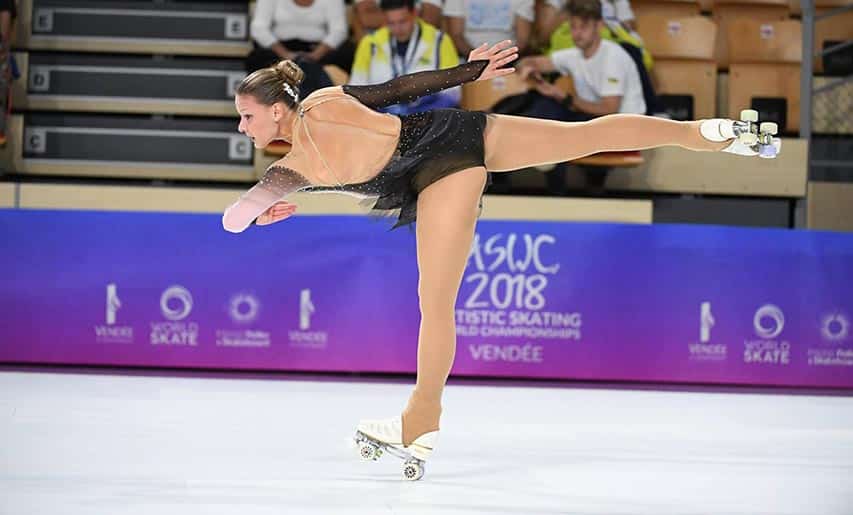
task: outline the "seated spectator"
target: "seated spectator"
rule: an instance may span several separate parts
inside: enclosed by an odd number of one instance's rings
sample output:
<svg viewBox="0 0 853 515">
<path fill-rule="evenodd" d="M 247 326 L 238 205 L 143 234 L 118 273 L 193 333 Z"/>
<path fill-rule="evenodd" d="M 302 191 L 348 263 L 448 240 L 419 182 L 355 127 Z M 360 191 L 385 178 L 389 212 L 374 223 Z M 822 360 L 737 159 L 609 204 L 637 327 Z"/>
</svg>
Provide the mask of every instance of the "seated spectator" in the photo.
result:
<svg viewBox="0 0 853 515">
<path fill-rule="evenodd" d="M 601 37 L 602 18 L 600 0 L 571 0 L 569 7 L 571 30 L 575 46 L 553 52 L 550 56 L 532 56 L 521 59 L 518 65 L 519 72 L 523 78 L 533 77 L 538 79 L 536 88 L 539 93 L 550 99 L 557 115 L 543 117 L 570 120 L 616 113 L 628 113 L 645 114 L 646 108 L 642 85 L 637 67 L 627 52 L 618 44 Z M 559 88 L 542 79 L 542 73 L 556 72 L 572 77 L 577 97 L 572 97 Z"/>
<path fill-rule="evenodd" d="M 385 21 L 382 11 L 377 0 L 356 0 L 354 7 L 354 13 L 357 19 L 357 24 L 367 33 L 371 33 L 384 25 Z M 420 16 L 422 20 L 438 28 L 441 28 L 442 17 L 443 0 L 416 0 L 415 7 L 420 10 Z M 362 33 L 360 36 L 367 35 Z"/>
<path fill-rule="evenodd" d="M 523 78 L 535 78 L 537 92 L 519 114 L 529 116 L 566 121 L 581 121 L 604 115 L 618 113 L 647 114 L 647 106 L 639 70 L 643 64 L 637 64 L 623 47 L 616 43 L 602 38 L 601 31 L 603 24 L 600 0 L 571 0 L 568 7 L 570 28 L 574 41 L 573 47 L 555 51 L 548 56 L 534 56 L 521 59 L 517 67 Z M 542 74 L 556 72 L 572 77 L 576 95 L 572 96 L 562 89 L 544 80 Z M 559 167 L 547 175 L 549 187 L 553 192 L 565 192 L 564 167 Z M 596 192 L 600 192 L 606 175 L 605 169 L 586 174 L 588 185 Z"/>
<path fill-rule="evenodd" d="M 303 98 L 315 90 L 333 84 L 321 66 L 332 63 L 347 71 L 351 67 L 354 48 L 347 38 L 348 28 L 343 0 L 258 0 L 250 28 L 254 49 L 247 58 L 247 71 L 251 72 L 270 65 L 283 59 L 294 59 L 306 74 L 300 93 Z"/>
<path fill-rule="evenodd" d="M 641 52 L 643 65 L 650 71 L 653 65 L 653 59 L 651 55 L 644 47 L 642 40 L 636 31 L 633 13 L 627 0 L 602 0 L 602 16 L 603 24 L 600 35 L 605 39 L 622 44 L 626 43 L 635 47 Z M 543 10 L 543 14 L 537 24 L 538 29 L 548 43 L 548 53 L 558 50 L 574 46 L 567 10 L 559 7 L 565 0 L 547 0 Z"/>
<path fill-rule="evenodd" d="M 361 85 L 381 83 L 406 74 L 421 71 L 449 68 L 459 65 L 459 60 L 451 38 L 417 16 L 414 0 L 382 0 L 380 5 L 385 19 L 386 26 L 363 38 L 359 43 L 350 78 L 350 84 Z M 461 94 L 460 87 L 455 87 L 419 99 L 411 103 L 391 106 L 383 110 L 396 114 L 408 114 L 443 107 L 458 107 Z"/>
<path fill-rule="evenodd" d="M 460 55 L 467 56 L 471 50 L 485 43 L 493 44 L 503 40 L 513 40 L 522 56 L 528 50 L 534 17 L 534 0 L 445 0 L 444 15 L 447 21 L 447 29 Z"/>
</svg>

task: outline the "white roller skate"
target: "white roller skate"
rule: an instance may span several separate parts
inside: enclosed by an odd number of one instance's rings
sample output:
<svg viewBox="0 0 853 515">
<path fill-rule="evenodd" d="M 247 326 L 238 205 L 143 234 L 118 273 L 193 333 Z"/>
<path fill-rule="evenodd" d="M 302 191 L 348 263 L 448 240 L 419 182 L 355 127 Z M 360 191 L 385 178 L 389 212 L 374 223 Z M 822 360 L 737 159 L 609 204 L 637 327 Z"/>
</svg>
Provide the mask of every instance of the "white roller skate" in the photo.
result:
<svg viewBox="0 0 853 515">
<path fill-rule="evenodd" d="M 380 458 L 385 452 L 404 460 L 403 469 L 403 478 L 412 481 L 419 480 L 425 472 L 425 462 L 432 453 L 438 439 L 438 431 L 429 432 L 418 437 L 407 447 L 402 444 L 402 418 L 398 416 L 394 418 L 382 420 L 368 420 L 359 422 L 354 438 L 362 459 L 369 461 L 374 461 Z"/>
<path fill-rule="evenodd" d="M 700 131 L 703 137 L 711 141 L 718 142 L 733 140 L 729 146 L 721 151 L 746 156 L 753 156 L 757 155 L 763 158 L 775 158 L 781 150 L 781 140 L 775 136 L 778 132 L 778 124 L 771 122 L 758 123 L 758 112 L 754 110 L 743 110 L 740 117 L 742 121 L 737 121 L 726 119 L 714 119 L 704 120 L 700 125 Z"/>
</svg>

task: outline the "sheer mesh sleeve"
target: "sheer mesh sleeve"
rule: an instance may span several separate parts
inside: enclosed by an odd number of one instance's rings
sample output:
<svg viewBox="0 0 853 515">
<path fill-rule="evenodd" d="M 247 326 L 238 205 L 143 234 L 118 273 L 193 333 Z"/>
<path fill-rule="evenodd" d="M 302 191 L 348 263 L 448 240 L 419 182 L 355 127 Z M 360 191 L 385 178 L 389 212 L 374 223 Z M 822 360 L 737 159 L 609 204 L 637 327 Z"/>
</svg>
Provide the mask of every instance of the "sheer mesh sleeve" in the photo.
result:
<svg viewBox="0 0 853 515">
<path fill-rule="evenodd" d="M 420 97 L 427 95 L 468 82 L 476 80 L 488 65 L 489 60 L 476 60 L 451 68 L 438 70 L 418 72 L 401 76 L 381 84 L 360 86 L 344 85 L 342 90 L 347 94 L 353 96 L 366 106 L 376 109 L 385 107 L 403 102 L 410 102 Z"/>
<path fill-rule="evenodd" d="M 299 173 L 289 168 L 274 165 L 268 168 L 257 184 L 240 196 L 238 200 L 226 209 L 223 216 L 223 226 L 227 231 L 237 233 L 241 232 L 254 222 L 256 218 L 283 197 L 310 185 L 308 181 Z"/>
</svg>

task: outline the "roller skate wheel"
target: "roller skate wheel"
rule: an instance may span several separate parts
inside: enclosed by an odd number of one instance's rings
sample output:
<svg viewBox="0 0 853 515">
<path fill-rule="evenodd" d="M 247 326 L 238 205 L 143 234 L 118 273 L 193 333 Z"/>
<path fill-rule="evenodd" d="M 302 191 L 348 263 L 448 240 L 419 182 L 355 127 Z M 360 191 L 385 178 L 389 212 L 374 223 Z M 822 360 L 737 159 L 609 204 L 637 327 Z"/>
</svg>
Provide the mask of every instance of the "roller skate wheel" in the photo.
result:
<svg viewBox="0 0 853 515">
<path fill-rule="evenodd" d="M 778 124 L 774 122 L 762 122 L 759 128 L 759 132 L 765 134 L 776 135 L 778 132 Z"/>
<path fill-rule="evenodd" d="M 751 109 L 741 110 L 740 117 L 741 121 L 752 122 L 754 123 L 758 121 L 758 111 Z"/>
<path fill-rule="evenodd" d="M 778 152 L 775 146 L 771 144 L 767 145 L 761 145 L 759 152 L 759 157 L 764 158 L 771 159 L 777 156 Z"/>
<path fill-rule="evenodd" d="M 758 137 L 756 134 L 749 132 L 739 134 L 738 139 L 743 145 L 747 146 L 751 146 L 755 145 L 758 141 Z"/>
<path fill-rule="evenodd" d="M 424 473 L 424 465 L 414 461 L 408 461 L 404 463 L 403 472 L 404 479 L 411 481 L 415 481 L 421 479 Z"/>
<path fill-rule="evenodd" d="M 359 453 L 362 459 L 366 461 L 376 460 L 379 455 L 377 447 L 372 444 L 365 442 L 359 442 Z"/>
</svg>

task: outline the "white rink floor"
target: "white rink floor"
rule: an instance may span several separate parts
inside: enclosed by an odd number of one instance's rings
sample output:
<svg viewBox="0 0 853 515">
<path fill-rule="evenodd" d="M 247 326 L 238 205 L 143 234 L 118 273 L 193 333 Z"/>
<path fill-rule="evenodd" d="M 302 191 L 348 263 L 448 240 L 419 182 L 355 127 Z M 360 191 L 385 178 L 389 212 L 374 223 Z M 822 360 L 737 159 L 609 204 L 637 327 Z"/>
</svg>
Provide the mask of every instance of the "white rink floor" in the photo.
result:
<svg viewBox="0 0 853 515">
<path fill-rule="evenodd" d="M 447 390 L 441 439 L 423 480 L 414 484 L 400 480 L 401 461 L 388 455 L 374 463 L 361 462 L 346 442 L 359 418 L 392 416 L 403 404 L 409 388 L 405 384 L 268 379 L 242 379 L 0 372 L 0 515 L 71 514 L 410 514 L 766 514 L 853 515 L 853 397 L 614 390 L 564 387 L 452 386 Z"/>
</svg>

